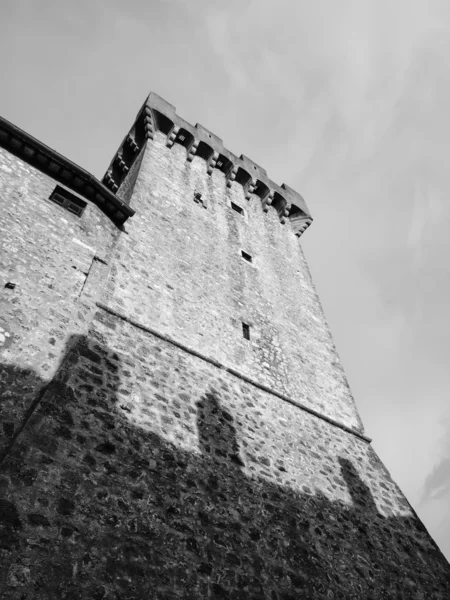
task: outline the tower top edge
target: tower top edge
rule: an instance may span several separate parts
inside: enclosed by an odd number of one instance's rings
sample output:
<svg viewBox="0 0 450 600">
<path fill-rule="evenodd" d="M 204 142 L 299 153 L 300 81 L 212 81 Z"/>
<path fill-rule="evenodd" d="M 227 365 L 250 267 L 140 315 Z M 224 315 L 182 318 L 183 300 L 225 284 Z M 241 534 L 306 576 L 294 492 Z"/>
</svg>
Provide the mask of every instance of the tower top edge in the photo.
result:
<svg viewBox="0 0 450 600">
<path fill-rule="evenodd" d="M 253 181 L 260 182 L 270 190 L 271 195 L 278 194 L 287 200 L 287 202 L 297 208 L 302 214 L 302 218 L 312 221 L 312 216 L 302 195 L 297 192 L 285 183 L 278 185 L 269 178 L 265 169 L 243 154 L 238 156 L 224 147 L 223 140 L 205 127 L 198 123 L 194 126 L 186 121 L 176 113 L 176 107 L 154 92 L 150 92 L 138 114 L 138 118 L 146 108 L 154 114 L 160 114 L 171 121 L 171 131 L 176 131 L 178 136 L 181 129 L 191 135 L 198 143 L 202 142 L 211 148 L 214 153 L 229 160 L 236 171 L 240 168 L 249 174 Z"/>
</svg>

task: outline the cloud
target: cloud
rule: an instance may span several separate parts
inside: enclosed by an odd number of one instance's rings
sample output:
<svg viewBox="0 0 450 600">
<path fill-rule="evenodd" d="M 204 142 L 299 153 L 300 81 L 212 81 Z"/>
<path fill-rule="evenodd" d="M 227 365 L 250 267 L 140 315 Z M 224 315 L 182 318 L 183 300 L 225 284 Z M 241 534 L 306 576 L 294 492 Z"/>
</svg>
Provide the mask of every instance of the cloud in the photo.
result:
<svg viewBox="0 0 450 600">
<path fill-rule="evenodd" d="M 442 455 L 426 477 L 422 487 L 420 499 L 418 506 L 422 518 L 425 522 L 441 549 L 447 557 L 450 557 L 450 444 L 450 418 L 443 421 L 443 425 L 447 432 L 447 435 L 442 446 Z"/>
<path fill-rule="evenodd" d="M 428 501 L 440 498 L 440 497 L 448 495 L 450 498 L 450 457 L 445 457 L 440 462 L 427 477 L 424 484 L 423 497 L 423 501 Z"/>
</svg>

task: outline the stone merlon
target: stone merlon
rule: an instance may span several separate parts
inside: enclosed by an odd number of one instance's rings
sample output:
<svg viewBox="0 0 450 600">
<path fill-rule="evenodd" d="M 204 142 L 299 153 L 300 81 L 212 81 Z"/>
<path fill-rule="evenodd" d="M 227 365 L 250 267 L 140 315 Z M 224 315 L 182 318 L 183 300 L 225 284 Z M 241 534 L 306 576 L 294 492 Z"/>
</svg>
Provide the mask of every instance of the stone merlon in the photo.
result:
<svg viewBox="0 0 450 600">
<path fill-rule="evenodd" d="M 285 184 L 279 186 L 269 179 L 265 170 L 244 155 L 237 157 L 225 148 L 221 139 L 199 124 L 194 127 L 176 114 L 175 107 L 154 93 L 150 93 L 139 113 L 132 128 L 123 141 L 112 161 L 102 181 L 111 190 L 116 193 L 147 140 L 152 140 L 156 130 L 168 136 L 166 146 L 170 148 L 177 143 L 186 148 L 186 161 L 191 162 L 196 155 L 205 160 L 207 171 L 210 176 L 215 168 L 224 173 L 229 188 L 234 182 L 243 186 L 247 198 L 253 193 L 261 199 L 262 208 L 266 213 L 271 205 L 277 212 L 282 223 L 289 220 L 296 236 L 300 236 L 313 221 L 303 197 Z"/>
</svg>

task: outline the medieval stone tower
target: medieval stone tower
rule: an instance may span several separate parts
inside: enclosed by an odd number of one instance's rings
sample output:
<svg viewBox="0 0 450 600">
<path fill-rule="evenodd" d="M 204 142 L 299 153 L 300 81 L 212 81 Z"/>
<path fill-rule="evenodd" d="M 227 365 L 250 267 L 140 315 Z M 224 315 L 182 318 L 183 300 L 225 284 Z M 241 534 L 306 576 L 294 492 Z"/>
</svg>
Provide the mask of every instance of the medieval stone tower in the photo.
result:
<svg viewBox="0 0 450 600">
<path fill-rule="evenodd" d="M 0 486 L 0 599 L 5 600 L 144 600 L 450 599 L 450 567 L 370 446 L 338 358 L 298 240 L 312 221 L 303 198 L 285 185 L 278 186 L 250 158 L 233 156 L 213 133 L 183 121 L 171 105 L 151 93 L 116 154 L 102 182 L 8 122 L 0 120 L 1 261 L 0 265 L 1 455 Z"/>
</svg>

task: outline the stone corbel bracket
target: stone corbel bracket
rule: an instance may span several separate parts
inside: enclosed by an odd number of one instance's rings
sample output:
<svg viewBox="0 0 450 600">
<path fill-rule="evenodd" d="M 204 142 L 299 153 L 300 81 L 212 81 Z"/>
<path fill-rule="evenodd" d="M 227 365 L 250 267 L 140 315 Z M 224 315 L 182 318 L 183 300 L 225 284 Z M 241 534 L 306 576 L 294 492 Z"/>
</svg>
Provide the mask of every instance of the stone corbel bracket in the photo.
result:
<svg viewBox="0 0 450 600">
<path fill-rule="evenodd" d="M 287 203 L 282 205 L 281 201 L 277 204 L 277 208 L 282 214 L 281 218 L 288 219 L 295 234 L 299 238 L 303 233 L 311 224 L 313 220 L 303 197 L 288 186 L 283 183 L 281 187 L 282 191 L 279 196 Z"/>
<path fill-rule="evenodd" d="M 157 130 L 167 136 L 166 146 L 172 149 L 176 143 L 186 148 L 186 160 L 191 163 L 196 156 L 205 160 L 206 172 L 211 176 L 216 169 L 224 173 L 227 187 L 240 184 L 243 188 L 247 200 L 253 195 L 259 197 L 263 211 L 275 210 L 282 224 L 289 222 L 296 236 L 300 237 L 311 223 L 312 218 L 303 197 L 284 184 L 279 186 L 269 179 L 265 170 L 243 154 L 239 158 L 224 148 L 222 140 L 199 124 L 192 126 L 176 114 L 175 107 L 154 93 L 150 93 L 132 128 L 124 140 L 106 173 L 103 183 L 113 191 L 116 192 L 148 139 L 152 140 Z"/>
</svg>

